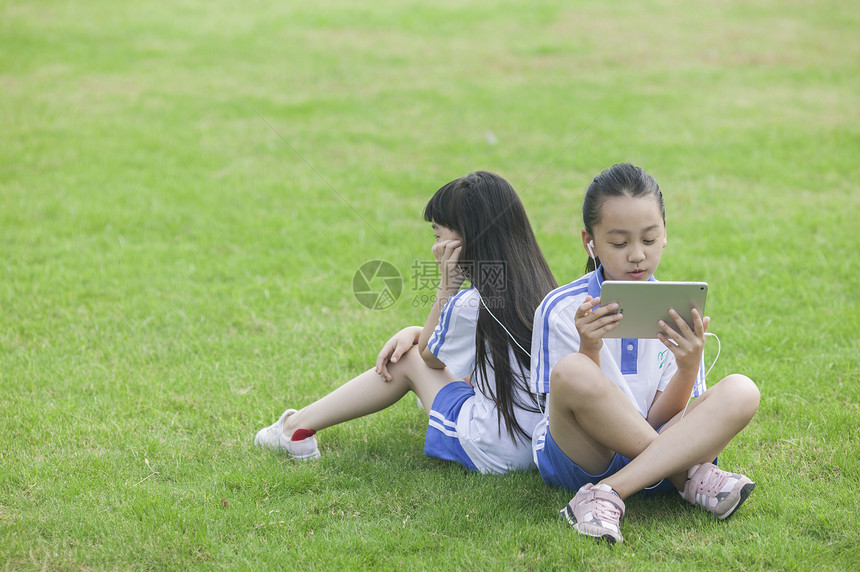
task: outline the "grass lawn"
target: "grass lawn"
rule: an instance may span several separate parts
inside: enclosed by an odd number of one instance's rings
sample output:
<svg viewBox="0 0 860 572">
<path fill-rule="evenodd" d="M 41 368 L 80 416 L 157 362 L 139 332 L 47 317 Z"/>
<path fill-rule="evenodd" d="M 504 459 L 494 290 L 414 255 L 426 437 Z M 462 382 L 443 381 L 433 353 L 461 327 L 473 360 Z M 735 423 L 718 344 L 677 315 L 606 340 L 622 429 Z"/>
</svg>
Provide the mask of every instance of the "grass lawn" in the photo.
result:
<svg viewBox="0 0 860 572">
<path fill-rule="evenodd" d="M 680 1 L 380 2 L 50 2 L 0 3 L 0 569 L 356 569 L 810 569 L 860 569 L 859 221 L 860 217 L 860 13 L 852 2 L 750 0 L 692 4 Z M 626 543 L 612 548 L 578 537 L 557 514 L 571 495 L 545 486 L 536 472 L 489 478 L 422 456 L 425 417 L 411 396 L 387 411 L 320 432 L 321 460 L 304 464 L 252 446 L 253 435 L 289 406 L 302 406 L 370 366 L 386 337 L 406 324 L 423 324 L 431 291 L 421 278 L 433 237 L 421 209 L 438 186 L 473 169 L 495 170 L 520 191 L 549 263 L 562 284 L 578 277 L 586 260 L 578 239 L 583 190 L 596 173 L 621 160 L 637 163 L 657 178 L 666 196 L 669 240 L 659 278 L 710 282 L 708 311 L 723 348 L 711 380 L 740 370 L 758 381 L 762 407 L 750 426 L 721 454 L 721 463 L 757 479 L 758 489 L 734 517 L 721 523 L 675 499 L 631 499 L 622 528 Z M 364 261 L 386 259 L 403 274 L 403 293 L 391 308 L 369 311 L 352 294 L 353 275 Z"/>
</svg>

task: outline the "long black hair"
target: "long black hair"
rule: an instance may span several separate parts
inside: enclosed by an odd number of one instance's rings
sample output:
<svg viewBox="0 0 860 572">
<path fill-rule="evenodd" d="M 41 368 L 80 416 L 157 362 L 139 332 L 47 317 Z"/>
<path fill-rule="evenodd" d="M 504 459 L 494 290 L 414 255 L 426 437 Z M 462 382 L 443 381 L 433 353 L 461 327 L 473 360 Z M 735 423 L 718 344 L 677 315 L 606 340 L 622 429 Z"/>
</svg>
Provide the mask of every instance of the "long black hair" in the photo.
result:
<svg viewBox="0 0 860 572">
<path fill-rule="evenodd" d="M 438 190 L 426 205 L 424 219 L 455 231 L 462 239 L 460 265 L 470 282 L 477 290 L 483 302 L 479 309 L 476 333 L 476 370 L 481 372 L 480 380 L 486 384 L 488 368 L 494 370 L 495 386 L 481 388 L 496 404 L 504 419 L 510 436 L 527 439 L 531 436 L 516 420 L 515 407 L 536 412 L 540 410 L 536 397 L 529 391 L 527 379 L 530 368 L 530 356 L 526 350 L 531 344 L 534 312 L 545 296 L 558 285 L 538 245 L 520 198 L 510 183 L 496 173 L 477 171 L 448 183 Z M 530 403 L 521 403 L 516 390 L 517 386 L 531 396 Z M 515 357 L 514 364 L 510 361 L 511 351 Z"/>
<path fill-rule="evenodd" d="M 664 200 L 661 190 L 655 179 L 640 168 L 628 163 L 614 165 L 596 176 L 587 188 L 582 210 L 583 223 L 586 231 L 593 237 L 593 227 L 601 222 L 601 207 L 607 199 L 625 196 L 635 198 L 651 195 L 657 200 L 665 226 L 666 218 Z M 586 272 L 594 271 L 600 263 L 599 258 L 587 259 Z"/>
</svg>

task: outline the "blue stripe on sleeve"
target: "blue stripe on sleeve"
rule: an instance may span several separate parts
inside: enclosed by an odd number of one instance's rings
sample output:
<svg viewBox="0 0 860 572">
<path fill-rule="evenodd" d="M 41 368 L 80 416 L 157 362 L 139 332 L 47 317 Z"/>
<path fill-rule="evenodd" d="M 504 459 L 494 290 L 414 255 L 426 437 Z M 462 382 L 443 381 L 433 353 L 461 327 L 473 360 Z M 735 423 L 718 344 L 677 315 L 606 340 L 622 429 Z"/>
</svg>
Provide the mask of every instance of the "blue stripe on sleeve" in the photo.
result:
<svg viewBox="0 0 860 572">
<path fill-rule="evenodd" d="M 440 349 L 450 328 L 450 322 L 453 312 L 455 302 L 472 288 L 469 289 L 461 290 L 449 299 L 442 311 L 440 316 L 439 323 L 436 328 L 428 346 L 432 354 L 437 357 Z"/>
<path fill-rule="evenodd" d="M 540 307 L 541 317 L 541 323 L 534 325 L 541 328 L 540 357 L 536 369 L 535 379 L 532 380 L 532 387 L 536 393 L 549 393 L 549 375 L 551 371 L 549 360 L 548 340 L 549 334 L 549 321 L 551 315 L 558 303 L 572 296 L 576 296 L 588 291 L 588 274 L 574 282 L 558 289 L 545 298 Z"/>
</svg>

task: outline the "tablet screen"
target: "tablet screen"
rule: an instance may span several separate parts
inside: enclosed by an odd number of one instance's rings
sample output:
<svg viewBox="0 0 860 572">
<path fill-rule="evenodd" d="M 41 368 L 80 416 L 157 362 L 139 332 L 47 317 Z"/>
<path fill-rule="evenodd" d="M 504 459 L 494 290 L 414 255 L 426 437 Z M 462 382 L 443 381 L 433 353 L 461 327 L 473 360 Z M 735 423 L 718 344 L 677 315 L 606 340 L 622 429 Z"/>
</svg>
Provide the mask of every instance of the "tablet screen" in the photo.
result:
<svg viewBox="0 0 860 572">
<path fill-rule="evenodd" d="M 609 338 L 655 338 L 661 330 L 658 323 L 661 319 L 671 326 L 678 329 L 668 312 L 670 308 L 675 309 L 692 329 L 692 309 L 696 308 L 703 318 L 708 286 L 705 282 L 616 281 L 603 281 L 601 293 L 601 307 L 613 302 L 619 303 L 619 310 L 624 316 L 619 325 L 605 336 Z"/>
</svg>

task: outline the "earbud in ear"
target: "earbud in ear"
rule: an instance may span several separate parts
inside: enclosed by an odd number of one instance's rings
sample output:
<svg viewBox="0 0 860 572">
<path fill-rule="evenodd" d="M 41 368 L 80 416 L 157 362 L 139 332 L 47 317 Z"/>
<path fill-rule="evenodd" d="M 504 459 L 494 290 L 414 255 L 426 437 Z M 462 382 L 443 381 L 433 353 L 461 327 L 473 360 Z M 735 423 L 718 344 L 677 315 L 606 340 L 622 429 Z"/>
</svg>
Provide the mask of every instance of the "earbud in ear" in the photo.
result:
<svg viewBox="0 0 860 572">
<path fill-rule="evenodd" d="M 586 247 L 589 254 L 591 258 L 596 258 L 596 257 L 593 250 L 594 246 L 594 244 L 593 240 L 591 240 L 587 243 Z"/>
</svg>

